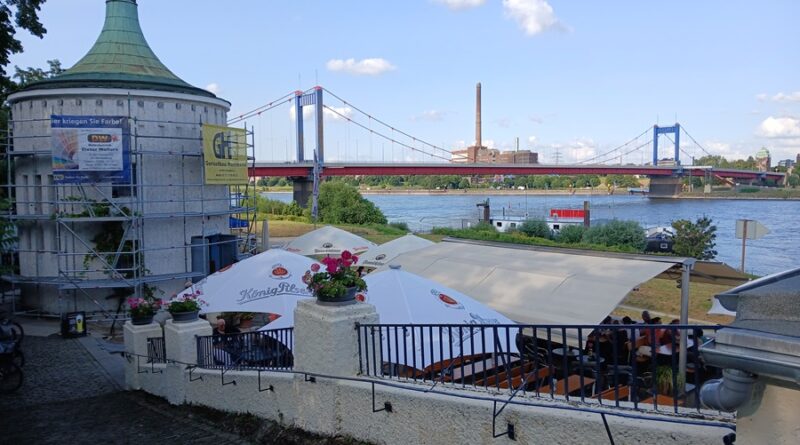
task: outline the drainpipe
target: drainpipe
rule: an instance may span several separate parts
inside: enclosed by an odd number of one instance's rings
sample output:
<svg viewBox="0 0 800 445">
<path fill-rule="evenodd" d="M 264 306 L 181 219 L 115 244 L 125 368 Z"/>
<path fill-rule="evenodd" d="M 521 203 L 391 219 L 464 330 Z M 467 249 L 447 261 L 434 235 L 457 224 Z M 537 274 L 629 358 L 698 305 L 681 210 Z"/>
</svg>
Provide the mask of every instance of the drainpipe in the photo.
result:
<svg viewBox="0 0 800 445">
<path fill-rule="evenodd" d="M 747 372 L 736 369 L 723 369 L 723 378 L 710 381 L 704 384 L 700 391 L 700 399 L 702 404 L 709 408 L 729 412 L 735 411 L 751 398 L 752 390 L 757 378 L 756 376 Z"/>
</svg>

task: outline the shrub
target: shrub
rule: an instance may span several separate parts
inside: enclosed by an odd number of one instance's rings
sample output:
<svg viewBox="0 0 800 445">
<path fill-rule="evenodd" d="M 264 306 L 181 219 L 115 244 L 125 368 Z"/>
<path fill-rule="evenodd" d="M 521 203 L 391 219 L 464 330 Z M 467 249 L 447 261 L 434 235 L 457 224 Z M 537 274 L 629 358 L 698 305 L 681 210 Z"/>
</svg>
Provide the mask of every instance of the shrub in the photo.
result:
<svg viewBox="0 0 800 445">
<path fill-rule="evenodd" d="M 388 224 L 388 226 L 396 228 L 406 232 L 410 231 L 407 223 L 406 222 L 402 222 L 396 221 L 397 222 L 392 222 Z"/>
<path fill-rule="evenodd" d="M 528 236 L 549 239 L 553 236 L 552 235 L 549 227 L 545 221 L 540 219 L 528 219 L 521 224 L 518 228 L 518 230 Z"/>
<path fill-rule="evenodd" d="M 319 209 L 319 218 L 321 222 L 332 224 L 367 224 L 371 223 L 386 224 L 387 220 L 383 213 L 370 201 L 362 197 L 356 188 L 342 182 L 325 182 L 320 187 L 318 203 Z"/>
<path fill-rule="evenodd" d="M 711 218 L 704 216 L 697 219 L 694 223 L 688 220 L 681 219 L 672 222 L 672 226 L 675 230 L 673 252 L 675 255 L 695 258 L 703 260 L 709 260 L 715 258 L 717 251 L 715 250 L 716 228 Z"/>
<path fill-rule="evenodd" d="M 582 239 L 583 243 L 599 245 L 622 247 L 628 247 L 638 251 L 642 251 L 646 244 L 646 239 L 644 230 L 638 222 L 632 221 L 622 221 L 616 220 L 600 226 L 592 227 L 585 232 Z"/>
<path fill-rule="evenodd" d="M 560 230 L 556 240 L 562 243 L 573 244 L 580 243 L 583 237 L 585 230 L 584 226 L 580 225 L 567 225 Z"/>
</svg>

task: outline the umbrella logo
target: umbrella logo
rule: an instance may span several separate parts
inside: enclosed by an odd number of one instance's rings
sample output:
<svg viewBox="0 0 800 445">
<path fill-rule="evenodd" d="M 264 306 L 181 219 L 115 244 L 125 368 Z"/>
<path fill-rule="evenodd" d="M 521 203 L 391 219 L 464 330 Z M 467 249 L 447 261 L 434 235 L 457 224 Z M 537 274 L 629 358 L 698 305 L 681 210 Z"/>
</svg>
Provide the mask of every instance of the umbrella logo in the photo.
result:
<svg viewBox="0 0 800 445">
<path fill-rule="evenodd" d="M 333 247 L 333 244 L 329 242 L 327 242 L 323 244 L 322 247 L 326 249 L 329 249 Z"/>
<path fill-rule="evenodd" d="M 463 309 L 463 305 L 453 298 L 449 296 L 434 289 L 432 289 L 431 294 L 436 297 L 440 301 L 447 307 L 455 309 Z"/>
<path fill-rule="evenodd" d="M 380 254 L 375 257 L 376 262 L 377 261 L 385 260 L 386 256 L 385 254 Z"/>
<path fill-rule="evenodd" d="M 290 277 L 291 275 L 287 269 L 280 264 L 275 264 L 272 268 L 270 276 L 275 279 L 285 279 Z"/>
<path fill-rule="evenodd" d="M 355 295 L 355 300 L 361 303 L 365 303 L 368 301 L 368 297 L 363 293 L 359 293 Z"/>
</svg>

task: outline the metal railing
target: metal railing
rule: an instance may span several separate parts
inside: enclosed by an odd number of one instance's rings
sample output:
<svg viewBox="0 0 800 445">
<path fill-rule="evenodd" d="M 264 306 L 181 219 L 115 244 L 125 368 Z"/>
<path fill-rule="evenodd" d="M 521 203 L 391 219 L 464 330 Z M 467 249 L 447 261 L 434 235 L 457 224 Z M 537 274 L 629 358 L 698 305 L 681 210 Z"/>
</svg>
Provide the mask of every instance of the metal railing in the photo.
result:
<svg viewBox="0 0 800 445">
<path fill-rule="evenodd" d="M 165 342 L 163 337 L 151 337 L 147 339 L 147 363 L 166 363 L 166 347 Z"/>
<path fill-rule="evenodd" d="M 628 407 L 678 412 L 679 408 L 699 408 L 697 393 L 702 383 L 721 374 L 719 369 L 705 366 L 698 352 L 701 344 L 716 332 L 718 325 L 650 325 L 640 324 L 580 325 L 459 325 L 439 324 L 411 325 L 389 324 L 361 324 L 356 327 L 359 331 L 360 374 L 367 376 L 448 386 L 510 392 L 513 397 L 519 394 Z M 687 367 L 685 376 L 679 376 L 680 338 L 683 334 L 687 336 Z"/>
<path fill-rule="evenodd" d="M 262 331 L 204 336 L 197 338 L 198 368 L 231 370 L 240 369 L 248 369 L 263 370 L 270 369 L 291 370 L 293 366 L 293 327 Z"/>
</svg>

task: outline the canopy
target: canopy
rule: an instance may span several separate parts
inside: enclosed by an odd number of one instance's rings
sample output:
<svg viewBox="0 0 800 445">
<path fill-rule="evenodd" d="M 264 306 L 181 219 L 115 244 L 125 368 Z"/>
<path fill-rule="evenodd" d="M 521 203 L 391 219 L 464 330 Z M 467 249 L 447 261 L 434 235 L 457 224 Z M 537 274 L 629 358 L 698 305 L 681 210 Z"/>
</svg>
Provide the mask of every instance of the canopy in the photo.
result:
<svg viewBox="0 0 800 445">
<path fill-rule="evenodd" d="M 402 265 L 403 269 L 451 287 L 474 298 L 517 322 L 536 324 L 599 324 L 633 288 L 670 268 L 676 263 L 681 263 L 684 258 L 655 256 L 647 259 L 632 255 L 606 255 L 593 252 L 578 252 L 567 250 L 562 254 L 555 249 L 543 250 L 514 245 L 502 246 L 448 240 L 424 249 L 398 256 L 392 263 Z"/>
<path fill-rule="evenodd" d="M 256 312 L 277 314 L 283 316 L 293 311 L 298 299 L 311 297 L 310 292 L 302 279 L 305 272 L 316 262 L 309 258 L 279 249 L 272 249 L 233 264 L 214 273 L 182 292 L 179 296 L 192 293 L 201 293 L 207 304 L 200 309 L 203 313 L 222 312 Z"/>
<path fill-rule="evenodd" d="M 347 250 L 355 254 L 359 254 L 377 246 L 377 245 L 359 236 L 335 227 L 329 226 L 325 226 L 293 239 L 286 247 L 287 251 L 303 255 L 340 255 L 343 251 Z"/>
<path fill-rule="evenodd" d="M 451 324 L 515 324 L 512 320 L 457 291 L 432 281 L 397 268 L 365 276 L 368 290 L 358 294 L 357 299 L 360 303 L 374 304 L 380 317 L 380 324 L 410 325 Z M 407 365 L 417 369 L 424 369 L 445 360 L 462 356 L 462 346 L 464 356 L 486 352 L 518 353 L 515 341 L 516 331 L 502 332 L 496 346 L 492 329 L 442 329 L 414 328 L 413 341 L 411 329 L 390 328 L 382 333 L 384 361 Z M 290 327 L 294 325 L 292 312 L 259 329 L 265 331 Z"/>
<path fill-rule="evenodd" d="M 408 234 L 404 236 L 370 249 L 360 257 L 359 265 L 376 268 L 387 264 L 393 259 L 399 255 L 408 252 L 424 248 L 436 244 L 431 241 L 419 237 L 412 234 Z"/>
<path fill-rule="evenodd" d="M 721 315 L 736 316 L 736 311 L 731 311 L 725 308 L 721 303 L 718 298 L 714 297 L 712 299 L 712 306 L 707 313 L 711 315 Z"/>
</svg>

